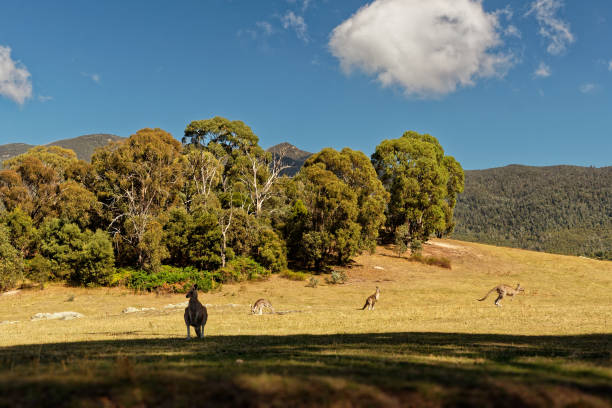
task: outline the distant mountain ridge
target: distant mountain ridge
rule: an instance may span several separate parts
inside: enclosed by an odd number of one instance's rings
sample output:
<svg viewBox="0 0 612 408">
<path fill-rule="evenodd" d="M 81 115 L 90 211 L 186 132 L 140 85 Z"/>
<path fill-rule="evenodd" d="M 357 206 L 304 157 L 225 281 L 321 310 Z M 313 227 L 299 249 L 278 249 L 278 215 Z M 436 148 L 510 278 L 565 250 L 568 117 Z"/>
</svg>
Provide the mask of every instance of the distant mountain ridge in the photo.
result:
<svg viewBox="0 0 612 408">
<path fill-rule="evenodd" d="M 459 195 L 455 213 L 456 228 L 452 236 L 456 239 L 556 253 L 612 259 L 612 167 L 599 168 L 572 166 L 559 166 L 537 167 L 516 165 L 497 168 L 465 171 L 465 192 Z"/>
<path fill-rule="evenodd" d="M 54 141 L 44 146 L 58 146 L 72 150 L 76 153 L 78 158 L 89 162 L 96 148 L 107 145 L 108 143 L 125 139 L 124 137 L 111 134 L 89 134 L 71 138 Z M 10 144 L 0 145 L 0 163 L 3 161 L 24 153 L 36 145 L 21 143 L 12 143 Z"/>
<path fill-rule="evenodd" d="M 289 143 L 283 142 L 267 149 L 268 152 L 278 155 L 281 154 L 285 154 L 284 163 L 290 167 L 282 171 L 282 175 L 294 176 L 300 169 L 304 163 L 313 153 L 304 151 Z"/>
</svg>

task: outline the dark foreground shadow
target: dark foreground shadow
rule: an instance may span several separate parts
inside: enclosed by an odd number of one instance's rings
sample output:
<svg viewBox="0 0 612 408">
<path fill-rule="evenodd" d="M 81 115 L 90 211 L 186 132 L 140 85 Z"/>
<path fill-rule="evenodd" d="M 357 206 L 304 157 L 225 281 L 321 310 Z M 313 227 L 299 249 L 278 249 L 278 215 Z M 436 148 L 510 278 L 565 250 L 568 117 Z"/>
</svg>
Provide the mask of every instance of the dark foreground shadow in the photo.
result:
<svg viewBox="0 0 612 408">
<path fill-rule="evenodd" d="M 523 336 L 484 334 L 429 333 L 373 333 L 360 334 L 265 336 L 211 336 L 204 339 L 148 339 L 63 343 L 0 348 L 0 406 L 99 406 L 103 407 L 154 406 L 230 406 L 251 407 L 334 406 L 346 407 L 359 406 L 469 406 L 490 407 L 610 406 L 612 393 L 611 334 L 568 336 Z"/>
</svg>

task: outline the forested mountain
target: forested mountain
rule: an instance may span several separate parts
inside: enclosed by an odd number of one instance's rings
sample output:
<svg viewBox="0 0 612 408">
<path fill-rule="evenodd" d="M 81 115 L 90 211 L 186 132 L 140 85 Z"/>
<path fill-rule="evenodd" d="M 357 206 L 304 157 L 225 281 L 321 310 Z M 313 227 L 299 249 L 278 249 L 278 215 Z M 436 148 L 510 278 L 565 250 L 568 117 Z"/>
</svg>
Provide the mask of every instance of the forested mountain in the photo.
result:
<svg viewBox="0 0 612 408">
<path fill-rule="evenodd" d="M 483 170 L 465 171 L 465 192 L 459 196 L 455 211 L 456 227 L 453 237 L 459 239 L 557 253 L 612 259 L 612 167 L 599 168 L 568 166 L 536 167 L 511 165 L 506 167 Z"/>
<path fill-rule="evenodd" d="M 72 150 L 76 153 L 78 158 L 82 160 L 89 161 L 95 149 L 99 147 L 104 146 L 110 142 L 125 139 L 122 137 L 110 134 L 90 134 L 72 138 L 59 140 L 50 143 L 45 146 L 58 146 Z M 0 145 L 0 162 L 24 153 L 34 146 L 29 144 L 21 143 L 12 143 L 10 144 Z"/>
</svg>

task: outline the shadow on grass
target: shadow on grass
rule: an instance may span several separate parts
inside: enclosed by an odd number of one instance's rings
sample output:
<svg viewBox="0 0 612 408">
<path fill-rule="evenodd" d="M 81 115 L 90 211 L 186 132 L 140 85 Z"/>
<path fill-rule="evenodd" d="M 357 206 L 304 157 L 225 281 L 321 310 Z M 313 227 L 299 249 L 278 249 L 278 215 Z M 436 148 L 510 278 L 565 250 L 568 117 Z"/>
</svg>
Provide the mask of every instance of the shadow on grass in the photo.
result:
<svg viewBox="0 0 612 408">
<path fill-rule="evenodd" d="M 373 333 L 359 334 L 265 336 L 210 336 L 204 339 L 147 339 L 62 343 L 0 348 L 0 406 L 351 406 L 609 406 L 612 401 L 611 346 L 612 335 L 604 334 L 569 336 L 526 336 L 482 334 L 429 333 Z"/>
</svg>

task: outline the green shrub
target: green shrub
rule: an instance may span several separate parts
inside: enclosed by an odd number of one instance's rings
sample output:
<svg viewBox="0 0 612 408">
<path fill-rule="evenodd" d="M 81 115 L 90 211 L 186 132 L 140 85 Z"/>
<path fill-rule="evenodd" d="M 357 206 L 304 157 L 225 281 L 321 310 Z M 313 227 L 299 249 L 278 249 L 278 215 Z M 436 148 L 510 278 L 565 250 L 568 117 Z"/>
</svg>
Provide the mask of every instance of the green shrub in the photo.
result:
<svg viewBox="0 0 612 408">
<path fill-rule="evenodd" d="M 309 283 L 305 286 L 315 288 L 318 286 L 319 281 L 320 280 L 314 277 L 312 277 L 309 279 Z"/>
<path fill-rule="evenodd" d="M 0 292 L 14 288 L 23 277 L 23 260 L 18 250 L 13 247 L 10 243 L 8 229 L 2 224 L 0 224 Z"/>
<path fill-rule="evenodd" d="M 186 293 L 192 285 L 197 283 L 200 290 L 205 292 L 217 288 L 218 284 L 214 281 L 214 274 L 206 271 L 201 271 L 191 267 L 179 268 L 166 265 L 162 265 L 158 272 L 151 272 L 143 270 L 127 269 L 122 269 L 121 273 L 129 272 L 127 279 L 127 287 L 140 291 L 176 293 Z"/>
<path fill-rule="evenodd" d="M 265 269 L 265 268 L 251 258 L 243 257 L 237 257 L 228 262 L 224 268 L 222 268 L 217 272 L 221 283 L 240 282 L 248 280 L 266 279 L 270 276 L 270 271 Z"/>
<path fill-rule="evenodd" d="M 38 253 L 35 257 L 27 261 L 26 262 L 26 274 L 27 278 L 34 282 L 38 283 L 42 288 L 51 276 L 51 262 L 39 254 Z"/>
<path fill-rule="evenodd" d="M 348 278 L 347 274 L 343 271 L 332 271 L 330 278 L 326 278 L 326 282 L 329 284 L 340 284 L 345 283 L 348 279 Z"/>
<path fill-rule="evenodd" d="M 107 233 L 99 229 L 95 233 L 89 230 L 82 231 L 77 224 L 64 222 L 58 219 L 49 219 L 41 226 L 40 233 L 41 239 L 39 245 L 40 255 L 49 261 L 48 266 L 53 276 L 60 279 L 67 279 L 76 284 L 90 285 L 107 284 L 109 278 L 114 270 L 114 255 L 111 240 Z"/>
<path fill-rule="evenodd" d="M 254 257 L 257 262 L 274 273 L 282 272 L 287 266 L 287 260 L 285 244 L 278 236 L 275 232 L 269 229 L 263 229 L 259 235 L 259 242 L 254 250 L 255 252 Z"/>
<path fill-rule="evenodd" d="M 282 277 L 290 280 L 299 281 L 303 281 L 307 280 L 310 275 L 310 274 L 302 272 L 297 271 L 285 270 L 279 275 Z"/>
</svg>

